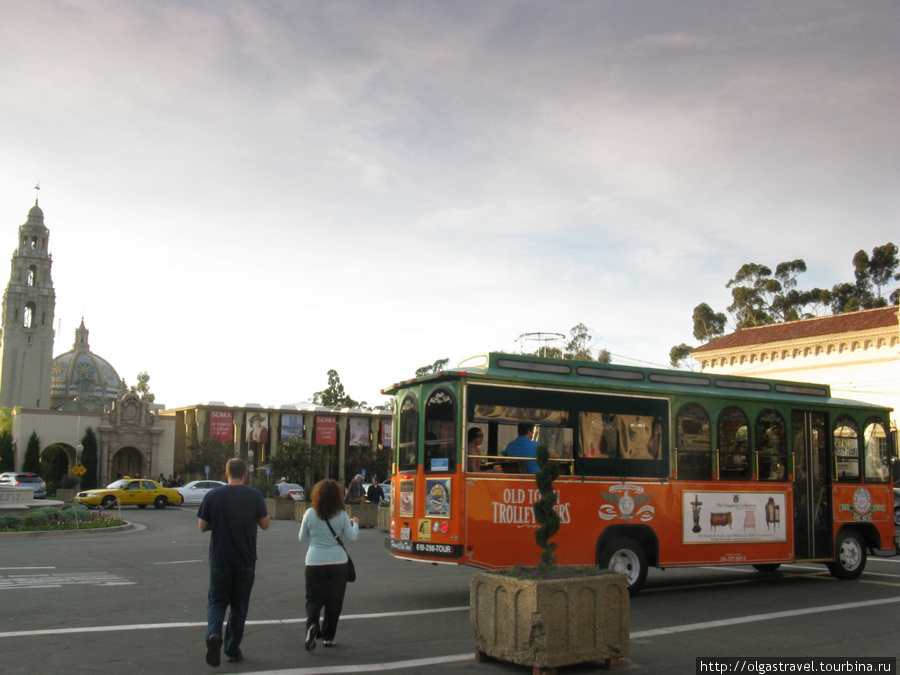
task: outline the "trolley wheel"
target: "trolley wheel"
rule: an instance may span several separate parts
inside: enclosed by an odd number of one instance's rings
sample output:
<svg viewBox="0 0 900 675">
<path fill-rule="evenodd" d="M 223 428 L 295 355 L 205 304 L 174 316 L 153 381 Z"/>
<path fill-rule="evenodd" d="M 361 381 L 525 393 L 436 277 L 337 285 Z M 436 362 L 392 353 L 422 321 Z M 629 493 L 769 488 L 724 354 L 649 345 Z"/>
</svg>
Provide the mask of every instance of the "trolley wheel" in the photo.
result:
<svg viewBox="0 0 900 675">
<path fill-rule="evenodd" d="M 600 551 L 598 562 L 599 568 L 606 568 L 625 575 L 627 580 L 629 594 L 633 596 L 637 594 L 644 584 L 648 573 L 648 566 L 646 553 L 641 545 L 631 538 L 621 537 L 613 540 Z"/>
<path fill-rule="evenodd" d="M 155 498 L 153 506 L 157 509 L 163 509 L 167 506 L 168 502 L 167 498 L 164 496 L 159 496 Z"/>
<path fill-rule="evenodd" d="M 841 580 L 850 580 L 858 578 L 866 567 L 867 555 L 866 547 L 859 534 L 853 531 L 843 530 L 838 536 L 835 552 L 835 560 L 826 565 L 833 576 Z"/>
<path fill-rule="evenodd" d="M 900 526 L 900 507 L 895 507 L 894 510 L 894 521 L 895 525 Z"/>
<path fill-rule="evenodd" d="M 763 572 L 769 573 L 774 572 L 780 567 L 781 563 L 770 563 L 766 564 L 755 564 L 751 566 L 758 571 Z"/>
</svg>

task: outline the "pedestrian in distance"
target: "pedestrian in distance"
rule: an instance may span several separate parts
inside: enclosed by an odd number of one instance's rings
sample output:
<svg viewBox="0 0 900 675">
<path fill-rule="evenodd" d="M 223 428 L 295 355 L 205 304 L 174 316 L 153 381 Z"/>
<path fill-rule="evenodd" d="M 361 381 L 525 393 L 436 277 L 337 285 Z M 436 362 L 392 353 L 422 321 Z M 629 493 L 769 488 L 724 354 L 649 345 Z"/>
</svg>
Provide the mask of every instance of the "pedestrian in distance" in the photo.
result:
<svg viewBox="0 0 900 675">
<path fill-rule="evenodd" d="M 336 481 L 328 479 L 318 482 L 313 489 L 311 507 L 305 511 L 299 531 L 299 542 L 310 542 L 305 561 L 306 610 L 307 614 L 305 646 L 307 651 L 313 651 L 320 636 L 324 647 L 334 647 L 336 630 L 342 609 L 349 572 L 348 556 L 338 537 L 346 541 L 356 541 L 359 533 L 359 518 L 350 518 L 345 510 L 342 485 Z M 319 618 L 324 607 L 324 618 L 320 627 Z"/>
<path fill-rule="evenodd" d="M 209 491 L 204 497 L 198 512 L 200 532 L 210 531 L 209 560 L 210 570 L 207 611 L 206 660 L 210 666 L 220 665 L 220 651 L 223 645 L 222 630 L 226 609 L 231 608 L 224 634 L 224 649 L 228 663 L 242 660 L 241 643 L 249 607 L 250 597 L 255 578 L 255 566 L 257 558 L 257 530 L 268 530 L 270 521 L 262 494 L 257 490 L 244 484 L 247 477 L 247 465 L 240 458 L 230 458 L 226 465 L 227 484 Z"/>
</svg>

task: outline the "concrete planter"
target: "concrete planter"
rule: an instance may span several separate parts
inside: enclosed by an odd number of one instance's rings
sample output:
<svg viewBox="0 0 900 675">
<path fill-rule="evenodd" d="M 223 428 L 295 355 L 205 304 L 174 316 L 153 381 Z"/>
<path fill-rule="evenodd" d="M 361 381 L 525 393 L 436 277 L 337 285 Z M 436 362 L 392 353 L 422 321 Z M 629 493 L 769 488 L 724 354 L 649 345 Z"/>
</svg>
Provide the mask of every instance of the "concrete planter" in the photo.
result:
<svg viewBox="0 0 900 675">
<path fill-rule="evenodd" d="M 378 529 L 384 532 L 388 532 L 390 528 L 390 507 L 378 507 L 377 517 L 378 523 L 377 522 Z"/>
<path fill-rule="evenodd" d="M 480 571 L 474 575 L 470 589 L 471 620 L 475 635 L 476 660 L 481 661 L 488 657 L 532 667 L 535 675 L 555 675 L 557 667 L 593 661 L 603 660 L 606 668 L 614 670 L 625 666 L 625 657 L 630 653 L 630 600 L 624 575 L 614 574 L 558 580 L 526 580 Z"/>
<path fill-rule="evenodd" d="M 269 516 L 272 519 L 280 520 L 284 519 L 291 520 L 295 519 L 295 503 L 293 499 L 267 498 L 265 501 Z"/>
<path fill-rule="evenodd" d="M 75 498 L 76 493 L 76 489 L 66 489 L 60 488 L 57 489 L 55 499 L 59 501 L 68 502 L 73 502 Z"/>
<path fill-rule="evenodd" d="M 359 528 L 373 528 L 377 526 L 378 522 L 378 514 L 379 506 L 372 504 L 351 504 L 346 507 L 349 518 L 357 517 L 359 520 Z"/>
<path fill-rule="evenodd" d="M 302 501 L 294 501 L 294 520 L 298 521 L 302 521 L 305 512 L 309 506 L 309 503 Z"/>
</svg>

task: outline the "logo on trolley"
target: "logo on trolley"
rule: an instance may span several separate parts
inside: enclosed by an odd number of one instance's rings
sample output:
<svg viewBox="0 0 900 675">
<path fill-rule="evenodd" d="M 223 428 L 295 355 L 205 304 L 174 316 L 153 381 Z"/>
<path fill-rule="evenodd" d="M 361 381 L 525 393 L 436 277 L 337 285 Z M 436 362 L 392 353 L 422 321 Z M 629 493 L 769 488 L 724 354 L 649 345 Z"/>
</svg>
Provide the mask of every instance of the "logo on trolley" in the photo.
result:
<svg viewBox="0 0 900 675">
<path fill-rule="evenodd" d="M 655 512 L 654 507 L 648 504 L 653 495 L 645 494 L 643 487 L 625 484 L 612 486 L 609 493 L 605 492 L 600 493 L 601 497 L 608 503 L 601 506 L 598 514 L 601 519 L 611 520 L 617 517 L 627 520 L 636 517 L 645 522 L 653 519 Z"/>
<path fill-rule="evenodd" d="M 881 512 L 885 511 L 884 505 L 878 504 L 874 504 L 871 494 L 867 488 L 863 487 L 859 487 L 855 491 L 852 498 L 852 504 L 839 504 L 839 512 L 850 511 L 854 520 L 861 521 L 871 521 L 875 512 Z"/>
</svg>

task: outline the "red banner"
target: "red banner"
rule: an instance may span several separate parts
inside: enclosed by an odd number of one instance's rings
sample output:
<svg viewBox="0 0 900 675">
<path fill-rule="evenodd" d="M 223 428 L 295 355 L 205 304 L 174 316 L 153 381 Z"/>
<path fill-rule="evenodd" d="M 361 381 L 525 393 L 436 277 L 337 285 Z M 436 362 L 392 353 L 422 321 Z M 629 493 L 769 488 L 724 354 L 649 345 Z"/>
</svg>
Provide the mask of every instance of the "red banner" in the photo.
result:
<svg viewBox="0 0 900 675">
<path fill-rule="evenodd" d="M 337 445 L 337 418 L 333 416 L 316 416 L 316 429 L 315 434 L 316 440 L 316 444 L 325 445 Z"/>
<path fill-rule="evenodd" d="M 233 425 L 233 411 L 210 410 L 210 428 L 209 432 L 211 440 L 222 441 L 232 441 L 234 436 Z"/>
</svg>

